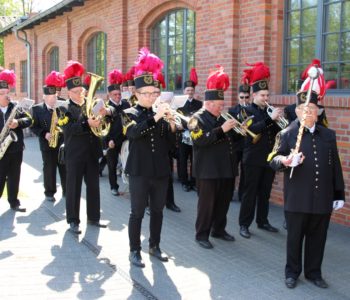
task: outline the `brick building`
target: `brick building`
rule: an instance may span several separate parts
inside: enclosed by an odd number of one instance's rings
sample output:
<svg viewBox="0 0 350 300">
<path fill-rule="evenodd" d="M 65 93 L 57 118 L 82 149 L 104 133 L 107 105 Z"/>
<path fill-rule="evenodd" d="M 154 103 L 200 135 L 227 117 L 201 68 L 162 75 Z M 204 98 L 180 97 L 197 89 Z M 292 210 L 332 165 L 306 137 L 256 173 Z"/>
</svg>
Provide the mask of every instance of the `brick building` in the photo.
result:
<svg viewBox="0 0 350 300">
<path fill-rule="evenodd" d="M 62 71 L 69 59 L 81 61 L 89 71 L 105 76 L 112 68 L 118 68 L 125 72 L 133 65 L 139 48 L 147 45 L 165 61 L 165 73 L 168 89 L 180 92 L 191 67 L 195 66 L 199 76 L 198 94 L 203 95 L 208 70 L 216 64 L 221 64 L 230 77 L 231 86 L 225 97 L 228 106 L 237 103 L 234 99 L 241 74 L 246 62 L 264 61 L 270 67 L 271 73 L 270 90 L 272 103 L 277 106 L 284 106 L 294 102 L 296 87 L 300 73 L 314 56 L 320 58 L 327 80 L 334 80 L 333 90 L 329 90 L 324 101 L 329 121 L 329 126 L 337 131 L 339 152 L 341 156 L 346 184 L 346 196 L 349 200 L 350 174 L 350 42 L 350 1 L 329 1 L 227 0 L 210 1 L 206 0 L 151 0 L 147 1 L 127 0 L 64 0 L 48 10 L 29 18 L 17 21 L 1 29 L 0 34 L 4 39 L 5 55 L 5 67 L 15 70 L 18 78 L 16 88 L 13 92 L 13 97 L 28 97 L 40 101 L 42 94 L 41 86 L 46 75 L 53 69 Z M 350 207 L 347 203 L 345 208 L 334 214 L 333 220 L 339 223 L 350 225 Z M 282 203 L 282 178 L 279 174 L 275 180 L 271 201 Z M 99 93 L 105 93 L 105 87 L 101 87 Z"/>
</svg>

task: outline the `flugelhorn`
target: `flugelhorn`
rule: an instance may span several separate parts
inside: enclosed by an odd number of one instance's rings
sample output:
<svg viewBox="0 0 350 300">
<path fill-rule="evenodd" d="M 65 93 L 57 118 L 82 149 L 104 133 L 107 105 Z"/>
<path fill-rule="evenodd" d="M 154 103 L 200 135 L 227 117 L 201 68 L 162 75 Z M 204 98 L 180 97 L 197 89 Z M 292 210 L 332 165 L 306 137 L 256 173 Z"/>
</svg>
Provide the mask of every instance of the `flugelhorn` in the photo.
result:
<svg viewBox="0 0 350 300">
<path fill-rule="evenodd" d="M 284 117 L 283 116 L 279 116 L 275 121 L 278 126 L 282 129 L 286 128 L 289 124 L 288 120 Z M 268 103 L 266 100 L 265 103 L 267 106 L 267 112 L 270 118 L 273 112 L 276 108 Z"/>
<path fill-rule="evenodd" d="M 251 136 L 252 138 L 252 143 L 254 144 L 258 142 L 260 140 L 261 136 L 260 134 L 255 134 L 243 125 L 245 124 L 240 122 L 230 114 L 227 112 L 222 112 L 221 115 L 225 120 L 229 120 L 230 119 L 235 120 L 238 126 L 234 127 L 233 130 L 239 134 L 243 136 L 247 136 L 247 134 Z"/>
</svg>

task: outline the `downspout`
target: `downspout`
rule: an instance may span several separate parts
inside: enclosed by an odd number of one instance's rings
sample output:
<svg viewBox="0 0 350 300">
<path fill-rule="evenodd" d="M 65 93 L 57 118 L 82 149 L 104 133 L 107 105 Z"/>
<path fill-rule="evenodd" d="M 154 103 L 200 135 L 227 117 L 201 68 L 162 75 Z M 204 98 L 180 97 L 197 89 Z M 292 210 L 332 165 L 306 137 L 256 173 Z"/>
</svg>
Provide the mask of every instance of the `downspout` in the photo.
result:
<svg viewBox="0 0 350 300">
<path fill-rule="evenodd" d="M 16 38 L 24 43 L 27 50 L 27 90 L 28 98 L 32 99 L 31 98 L 31 45 L 27 38 L 27 33 L 23 30 L 17 30 L 15 26 L 13 29 L 13 30 L 15 34 Z M 22 32 L 24 36 L 24 38 L 23 38 L 19 36 L 19 32 Z"/>
</svg>

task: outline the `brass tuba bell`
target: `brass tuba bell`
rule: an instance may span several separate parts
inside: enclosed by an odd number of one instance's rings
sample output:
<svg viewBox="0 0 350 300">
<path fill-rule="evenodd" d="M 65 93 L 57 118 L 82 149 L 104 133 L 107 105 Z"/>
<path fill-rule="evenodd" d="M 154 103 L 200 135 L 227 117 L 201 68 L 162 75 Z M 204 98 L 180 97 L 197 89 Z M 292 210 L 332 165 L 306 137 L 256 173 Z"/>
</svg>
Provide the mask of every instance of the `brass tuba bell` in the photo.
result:
<svg viewBox="0 0 350 300">
<path fill-rule="evenodd" d="M 104 79 L 104 77 L 98 75 L 93 73 L 87 73 L 91 75 L 91 80 L 87 96 L 85 97 L 86 103 L 86 116 L 89 118 L 97 118 L 101 121 L 99 126 L 95 128 L 91 127 L 91 131 L 98 137 L 103 137 L 107 135 L 110 129 L 110 123 L 105 120 L 107 119 L 101 116 L 97 116 L 93 113 L 93 109 L 99 100 L 96 98 L 94 96 L 97 90 L 101 83 Z"/>
</svg>

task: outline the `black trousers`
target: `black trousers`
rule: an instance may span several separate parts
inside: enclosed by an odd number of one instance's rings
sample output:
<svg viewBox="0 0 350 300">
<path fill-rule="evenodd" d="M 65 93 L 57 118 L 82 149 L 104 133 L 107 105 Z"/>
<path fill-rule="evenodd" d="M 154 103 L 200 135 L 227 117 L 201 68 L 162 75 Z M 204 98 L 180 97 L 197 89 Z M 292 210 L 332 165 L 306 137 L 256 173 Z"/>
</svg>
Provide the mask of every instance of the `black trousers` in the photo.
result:
<svg viewBox="0 0 350 300">
<path fill-rule="evenodd" d="M 179 145 L 179 168 L 178 172 L 180 181 L 183 184 L 188 184 L 193 185 L 195 184 L 195 180 L 192 176 L 192 172 L 193 150 L 192 152 L 193 147 L 184 143 L 180 142 Z M 190 161 L 190 174 L 188 174 L 188 158 Z"/>
<path fill-rule="evenodd" d="M 139 176 L 129 176 L 129 188 L 131 200 L 131 213 L 130 213 L 128 230 L 129 234 L 130 251 L 137 251 L 141 250 L 141 240 L 140 240 L 142 220 L 144 215 L 145 208 L 149 203 L 150 211 L 150 224 L 149 226 L 150 230 L 149 247 L 159 246 L 160 240 L 163 216 L 163 211 L 166 199 L 169 176 L 154 178 Z"/>
<path fill-rule="evenodd" d="M 240 170 L 239 175 L 238 191 L 238 197 L 239 201 L 241 201 L 243 196 L 244 184 L 244 170 L 242 162 L 243 151 L 236 151 L 236 156 L 237 170 L 239 165 Z M 236 183 L 234 183 L 234 188 L 235 190 Z M 235 180 L 236 182 L 236 177 Z"/>
<path fill-rule="evenodd" d="M 7 183 L 7 189 L 8 201 L 11 207 L 15 207 L 21 204 L 18 198 L 19 185 L 20 179 L 21 167 L 23 156 L 23 151 L 12 153 L 6 153 L 0 161 L 0 197 L 2 196 L 6 181 Z"/>
<path fill-rule="evenodd" d="M 242 197 L 242 201 L 240 209 L 239 220 L 239 225 L 242 226 L 243 225 L 249 227 L 253 221 L 256 207 L 256 224 L 261 225 L 268 223 L 269 200 L 273 182 L 275 176 L 275 172 L 269 166 L 263 167 L 243 164 L 244 174 L 246 179 L 244 182 L 244 188 Z"/>
<path fill-rule="evenodd" d="M 110 148 L 107 152 L 106 157 L 108 169 L 109 178 L 110 188 L 118 190 L 119 186 L 117 182 L 117 167 L 119 155 L 121 149 L 121 145 L 118 145 L 114 148 Z"/>
<path fill-rule="evenodd" d="M 324 254 L 325 245 L 327 236 L 327 232 L 330 220 L 331 214 L 314 214 L 291 212 L 285 211 L 285 217 L 287 225 L 287 262 L 285 268 L 285 274 L 286 278 L 290 277 L 297 279 L 302 271 L 302 250 L 304 241 L 305 241 L 304 250 L 304 274 L 307 279 L 318 279 L 322 277 L 321 266 Z"/>
<path fill-rule="evenodd" d="M 99 178 L 99 165 L 98 160 L 91 157 L 91 159 L 84 161 L 66 160 L 66 173 L 67 177 L 66 192 L 66 214 L 67 222 L 79 224 L 80 222 L 79 214 L 80 210 L 80 204 L 81 192 L 83 177 L 86 185 L 86 191 L 87 213 L 88 220 L 95 221 L 100 221 L 100 201 Z"/>
<path fill-rule="evenodd" d="M 220 235 L 224 233 L 227 222 L 226 216 L 228 211 L 230 202 L 233 194 L 233 178 L 223 179 L 197 179 L 196 183 L 197 185 L 198 194 L 197 217 L 195 225 L 196 233 L 196 240 L 208 240 L 210 231 Z"/>
<path fill-rule="evenodd" d="M 58 155 L 59 148 L 41 152 L 43 161 L 43 167 L 44 187 L 45 191 L 44 192 L 45 196 L 52 197 L 57 192 L 56 181 L 56 175 L 57 167 L 59 172 L 62 190 L 64 196 L 66 193 L 66 174 L 65 165 L 59 164 L 58 161 Z"/>
</svg>

